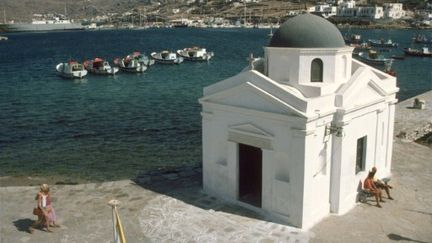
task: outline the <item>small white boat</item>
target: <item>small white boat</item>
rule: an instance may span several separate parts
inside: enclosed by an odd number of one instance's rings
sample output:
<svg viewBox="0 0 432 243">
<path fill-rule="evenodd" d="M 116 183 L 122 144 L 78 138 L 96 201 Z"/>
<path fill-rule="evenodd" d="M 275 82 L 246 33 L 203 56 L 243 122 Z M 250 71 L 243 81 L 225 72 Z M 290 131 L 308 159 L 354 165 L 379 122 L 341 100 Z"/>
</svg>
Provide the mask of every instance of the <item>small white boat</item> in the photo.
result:
<svg viewBox="0 0 432 243">
<path fill-rule="evenodd" d="M 87 75 L 88 71 L 86 70 L 85 69 L 83 65 L 75 61 L 70 61 L 66 63 L 61 63 L 56 66 L 56 69 L 60 76 L 67 78 L 83 78 Z"/>
<path fill-rule="evenodd" d="M 139 73 L 145 72 L 149 66 L 154 64 L 154 61 L 149 59 L 149 58 L 139 52 L 135 52 L 133 53 L 128 55 L 124 58 L 118 58 L 114 59 L 114 64 L 118 66 L 122 71 L 130 72 Z"/>
<path fill-rule="evenodd" d="M 183 62 L 184 58 L 180 56 L 179 57 L 176 53 L 168 51 L 164 50 L 166 51 L 158 52 L 153 52 L 152 51 L 151 56 L 156 62 L 164 64 L 179 64 Z"/>
<path fill-rule="evenodd" d="M 394 48 L 398 46 L 398 43 L 393 42 L 391 39 L 386 40 L 382 39 L 378 40 L 374 39 L 369 39 L 368 42 L 371 46 L 375 47 L 390 48 Z"/>
<path fill-rule="evenodd" d="M 205 48 L 196 47 L 192 47 L 190 48 L 185 48 L 181 50 L 177 50 L 177 54 L 181 57 L 182 57 L 186 60 L 191 61 L 207 61 L 211 59 L 214 55 L 214 53 L 212 52 L 207 52 Z"/>
<path fill-rule="evenodd" d="M 109 63 L 109 62 L 101 58 L 96 58 L 93 60 L 85 60 L 83 64 L 86 70 L 87 70 L 91 73 L 103 75 L 112 75 L 116 74 L 119 70 L 119 68 L 117 67 L 112 67 Z"/>
<path fill-rule="evenodd" d="M 0 41 L 4 41 L 3 40 L 5 41 L 8 40 L 8 37 L 4 36 L 0 36 Z"/>
</svg>

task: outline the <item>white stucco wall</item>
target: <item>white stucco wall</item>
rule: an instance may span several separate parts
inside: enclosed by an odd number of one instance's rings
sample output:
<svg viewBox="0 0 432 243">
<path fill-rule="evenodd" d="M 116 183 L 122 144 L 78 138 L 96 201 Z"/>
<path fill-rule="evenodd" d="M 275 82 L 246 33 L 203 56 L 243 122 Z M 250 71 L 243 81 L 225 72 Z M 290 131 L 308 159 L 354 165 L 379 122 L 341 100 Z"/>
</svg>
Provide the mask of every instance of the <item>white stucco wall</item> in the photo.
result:
<svg viewBox="0 0 432 243">
<path fill-rule="evenodd" d="M 237 149 L 238 143 L 229 140 L 229 128 L 241 124 L 252 124 L 257 127 L 265 128 L 266 132 L 274 135 L 271 142 L 272 149 L 262 149 L 263 153 L 262 164 L 262 209 L 272 216 L 298 227 L 302 227 L 303 182 L 304 158 L 304 135 L 298 135 L 298 130 L 290 126 L 295 126 L 295 122 L 288 124 L 280 121 L 233 113 L 228 110 L 222 110 L 206 108 L 203 114 L 203 172 L 204 190 L 210 193 L 235 202 L 238 198 L 238 155 Z M 237 142 L 248 144 L 247 140 Z"/>
<path fill-rule="evenodd" d="M 353 207 L 356 202 L 358 189 L 360 189 L 365 178 L 369 170 L 374 166 L 379 167 L 379 173 L 377 176 L 382 177 L 389 176 L 390 172 L 390 164 L 387 160 L 389 146 L 392 142 L 389 132 L 392 133 L 392 124 L 388 119 L 391 112 L 388 108 L 388 105 L 378 104 L 349 113 L 344 116 L 345 121 L 343 126 L 344 136 L 333 141 L 333 154 L 335 157 L 331 160 L 340 164 L 333 168 L 336 174 L 340 174 L 340 181 L 334 184 L 334 194 L 332 212 L 339 214 L 343 214 Z M 358 173 L 355 173 L 357 140 L 366 136 L 366 142 L 365 165 L 364 170 Z"/>
<path fill-rule="evenodd" d="M 341 84 L 347 82 L 350 78 L 352 63 L 352 52 L 353 48 L 348 46 L 343 48 L 283 48 L 265 47 L 265 55 L 268 60 L 266 70 L 268 77 L 281 83 L 288 84 L 300 90 L 305 97 L 315 97 L 322 96 L 333 93 Z M 316 58 L 321 59 L 323 63 L 323 82 L 311 82 L 311 63 Z"/>
<path fill-rule="evenodd" d="M 315 129 L 313 133 L 306 137 L 305 147 L 308 149 L 305 158 L 305 185 L 304 189 L 305 193 L 304 197 L 303 228 L 308 228 L 316 223 L 329 214 L 330 210 L 330 176 L 332 144 L 332 135 L 326 135 L 326 125 L 325 127 L 326 122 L 330 123 L 332 116 L 331 116 L 326 119 L 320 119 L 314 124 L 322 124 Z M 324 124 L 320 121 L 326 121 Z"/>
</svg>

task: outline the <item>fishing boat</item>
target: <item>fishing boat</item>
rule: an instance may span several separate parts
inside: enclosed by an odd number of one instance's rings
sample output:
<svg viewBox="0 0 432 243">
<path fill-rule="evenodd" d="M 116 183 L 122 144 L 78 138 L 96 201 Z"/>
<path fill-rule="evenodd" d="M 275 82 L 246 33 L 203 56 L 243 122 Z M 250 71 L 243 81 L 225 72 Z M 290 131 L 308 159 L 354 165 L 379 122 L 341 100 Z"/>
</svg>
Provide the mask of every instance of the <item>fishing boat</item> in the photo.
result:
<svg viewBox="0 0 432 243">
<path fill-rule="evenodd" d="M 358 56 L 359 53 L 362 52 L 368 51 L 372 48 L 371 47 L 367 42 L 362 42 L 364 43 L 357 44 L 353 43 L 349 45 L 352 47 L 354 47 L 353 54 L 353 55 Z"/>
<path fill-rule="evenodd" d="M 393 42 L 391 39 L 386 40 L 386 41 L 383 39 L 377 40 L 373 39 L 369 39 L 368 42 L 371 46 L 376 47 L 393 48 L 398 46 L 398 43 Z"/>
<path fill-rule="evenodd" d="M 164 64 L 179 64 L 183 62 L 184 58 L 180 56 L 179 57 L 176 53 L 165 50 L 161 52 L 153 52 L 150 54 L 151 56 L 156 62 Z"/>
<path fill-rule="evenodd" d="M 59 63 L 56 67 L 56 69 L 60 76 L 61 76 L 65 78 L 80 78 L 80 79 L 86 76 L 88 72 L 84 67 L 83 65 L 75 61 L 70 61 L 66 63 Z"/>
<path fill-rule="evenodd" d="M 0 41 L 4 41 L 8 40 L 8 37 L 4 36 L 0 36 Z"/>
<path fill-rule="evenodd" d="M 205 48 L 196 47 L 192 47 L 190 48 L 185 48 L 181 50 L 177 50 L 177 54 L 181 57 L 182 57 L 186 60 L 191 61 L 207 61 L 211 59 L 214 55 L 214 53 L 212 52 L 207 52 Z"/>
<path fill-rule="evenodd" d="M 360 44 L 361 42 L 361 35 L 357 34 L 349 34 L 348 36 L 348 34 L 344 36 L 345 43 L 348 44 Z"/>
<path fill-rule="evenodd" d="M 90 72 L 90 73 L 104 75 L 112 75 L 116 74 L 119 70 L 119 68 L 117 67 L 112 67 L 109 63 L 109 62 L 101 58 L 96 58 L 92 60 L 87 60 L 83 62 L 84 68 Z"/>
<path fill-rule="evenodd" d="M 412 38 L 412 39 L 414 43 L 425 44 L 432 44 L 432 38 L 425 37 L 427 36 L 423 34 L 418 34 L 416 35 Z"/>
<path fill-rule="evenodd" d="M 406 48 L 404 48 L 404 53 L 407 55 L 411 56 L 426 57 L 432 57 L 432 52 L 430 51 L 429 51 L 428 47 L 423 47 L 422 49 Z"/>
<path fill-rule="evenodd" d="M 360 52 L 358 55 L 358 56 L 363 62 L 374 65 L 383 65 L 387 62 L 391 60 L 391 58 L 386 58 L 380 55 L 375 51 L 374 50 L 370 50 L 367 52 Z"/>
<path fill-rule="evenodd" d="M 118 58 L 114 59 L 114 64 L 120 68 L 120 70 L 128 72 L 137 73 L 141 73 L 146 71 L 149 66 L 154 64 L 154 62 L 144 55 L 143 55 L 139 52 L 132 52 L 134 53 L 130 54 L 123 58 Z"/>
</svg>

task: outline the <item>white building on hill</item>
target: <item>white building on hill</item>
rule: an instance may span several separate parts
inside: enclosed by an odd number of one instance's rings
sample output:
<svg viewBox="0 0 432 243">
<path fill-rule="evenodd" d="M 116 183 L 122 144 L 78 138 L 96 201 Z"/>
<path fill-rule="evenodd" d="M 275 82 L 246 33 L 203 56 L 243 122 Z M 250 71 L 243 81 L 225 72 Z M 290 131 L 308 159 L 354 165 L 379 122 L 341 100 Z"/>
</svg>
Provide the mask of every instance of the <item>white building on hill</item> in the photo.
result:
<svg viewBox="0 0 432 243">
<path fill-rule="evenodd" d="M 355 18 L 355 17 L 371 19 L 380 19 L 384 17 L 384 12 L 383 7 L 377 6 L 360 6 L 358 7 L 338 7 L 336 16 L 340 17 L 344 17 Z"/>
<path fill-rule="evenodd" d="M 322 18 L 311 14 L 303 14 L 288 20 L 275 32 L 268 46 L 264 48 L 265 58 L 252 59 L 249 67 L 237 75 L 204 88 L 204 96 L 199 100 L 202 105 L 203 179 L 204 191 L 263 213 L 273 218 L 301 228 L 309 228 L 329 214 L 342 214 L 354 207 L 361 184 L 371 167 L 377 166 L 380 176 L 389 176 L 391 172 L 393 127 L 397 88 L 396 78 L 351 58 L 353 48 L 345 45 L 342 35 L 334 25 Z"/>
<path fill-rule="evenodd" d="M 401 3 L 386 3 L 383 5 L 384 11 L 384 17 L 387 18 L 394 19 L 398 19 L 402 18 L 406 16 L 406 12 L 403 9 L 403 4 Z"/>
</svg>

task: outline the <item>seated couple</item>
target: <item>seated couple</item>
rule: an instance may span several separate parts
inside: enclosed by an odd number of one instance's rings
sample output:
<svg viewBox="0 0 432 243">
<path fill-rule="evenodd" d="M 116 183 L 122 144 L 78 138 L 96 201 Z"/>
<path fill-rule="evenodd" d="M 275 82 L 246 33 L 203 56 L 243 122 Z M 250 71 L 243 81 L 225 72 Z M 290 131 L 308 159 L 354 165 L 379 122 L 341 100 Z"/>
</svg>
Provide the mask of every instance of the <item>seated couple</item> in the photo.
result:
<svg viewBox="0 0 432 243">
<path fill-rule="evenodd" d="M 364 181 L 364 189 L 374 195 L 376 200 L 376 206 L 381 208 L 380 202 L 385 202 L 382 198 L 381 191 L 381 189 L 385 189 L 388 199 L 393 200 L 393 199 L 390 195 L 390 191 L 388 190 L 392 188 L 393 187 L 378 179 L 374 179 L 377 169 L 376 167 L 373 167 L 371 171 L 369 172 L 367 177 Z"/>
</svg>

